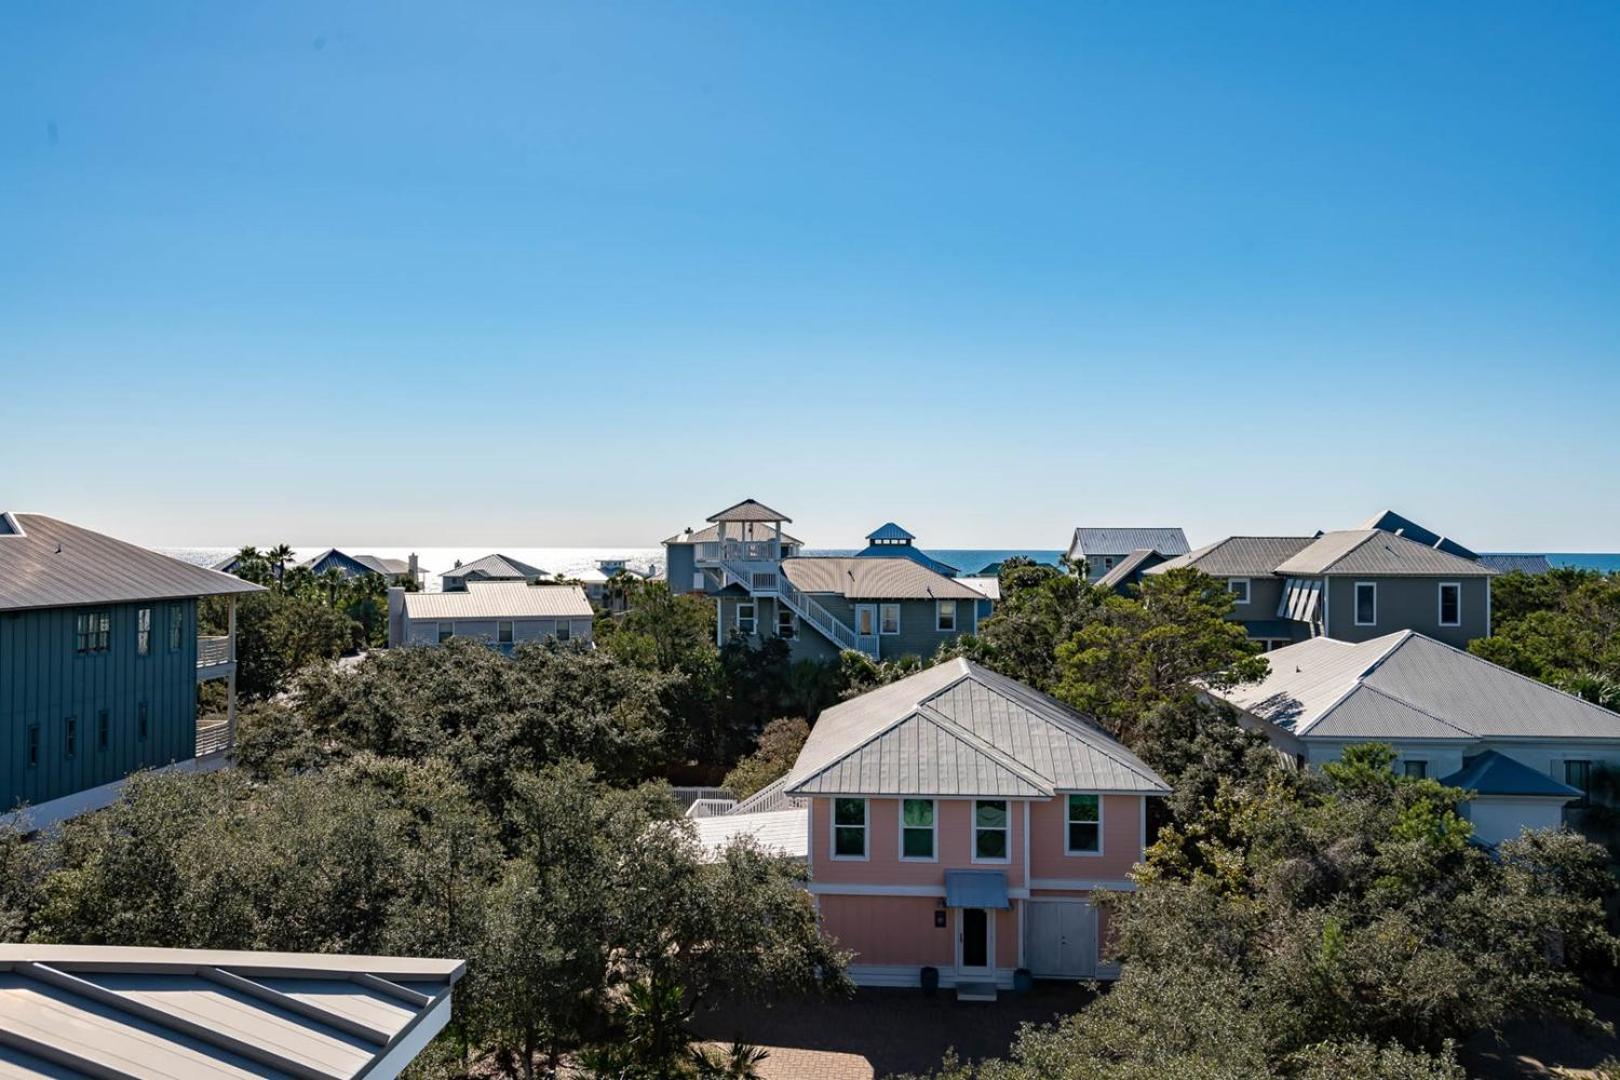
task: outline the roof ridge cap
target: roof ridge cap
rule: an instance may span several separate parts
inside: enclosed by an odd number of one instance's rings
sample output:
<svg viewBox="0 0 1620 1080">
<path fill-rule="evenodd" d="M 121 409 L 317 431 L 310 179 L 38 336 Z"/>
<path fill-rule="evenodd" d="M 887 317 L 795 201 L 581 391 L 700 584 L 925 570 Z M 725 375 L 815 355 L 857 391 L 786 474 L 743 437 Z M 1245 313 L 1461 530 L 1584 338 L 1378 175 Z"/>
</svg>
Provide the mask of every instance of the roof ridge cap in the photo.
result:
<svg viewBox="0 0 1620 1080">
<path fill-rule="evenodd" d="M 1306 735 L 1348 699 L 1363 683 L 1368 674 L 1378 666 L 1394 647 L 1393 643 L 1390 648 L 1381 653 L 1375 660 L 1352 679 L 1349 686 L 1341 693 L 1307 725 L 1295 731 L 1298 736 Z M 1311 641 L 1324 640 L 1342 644 L 1350 648 L 1357 648 L 1369 642 L 1355 643 L 1343 642 L 1323 635 L 1319 638 L 1307 639 Z M 1410 631 L 1401 631 L 1396 634 L 1410 633 Z M 1375 641 L 1380 639 L 1369 639 Z"/>
<path fill-rule="evenodd" d="M 920 716 L 942 727 L 968 745 L 995 760 L 1010 771 L 1043 789 L 1049 795 L 1054 793 L 1054 780 L 1037 771 L 1034 767 L 1017 759 L 964 727 L 942 712 L 923 702 L 918 705 L 912 716 Z"/>
<path fill-rule="evenodd" d="M 1620 719 L 1620 713 L 1585 699 L 1576 694 L 1557 686 L 1530 677 L 1506 667 L 1490 661 L 1469 652 L 1415 631 L 1407 630 L 1403 633 L 1459 654 L 1467 659 L 1479 664 L 1498 670 L 1541 689 L 1551 691 L 1601 713 Z"/>
</svg>

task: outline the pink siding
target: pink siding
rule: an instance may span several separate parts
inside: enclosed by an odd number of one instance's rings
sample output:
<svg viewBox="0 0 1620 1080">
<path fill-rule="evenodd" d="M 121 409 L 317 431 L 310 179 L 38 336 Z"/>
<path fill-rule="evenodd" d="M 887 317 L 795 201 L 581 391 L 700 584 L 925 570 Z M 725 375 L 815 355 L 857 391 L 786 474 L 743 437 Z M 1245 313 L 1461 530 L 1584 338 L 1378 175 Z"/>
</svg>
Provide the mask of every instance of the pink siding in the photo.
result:
<svg viewBox="0 0 1620 1080">
<path fill-rule="evenodd" d="M 1103 836 L 1101 856 L 1073 856 L 1065 854 L 1066 800 L 1062 795 L 1054 799 L 1032 804 L 1030 831 L 1030 854 L 1031 874 L 1035 879 L 1084 880 L 1123 880 L 1133 865 L 1141 859 L 1143 843 L 1142 830 L 1143 797 L 1131 795 L 1103 795 L 1102 800 Z"/>
<path fill-rule="evenodd" d="M 810 828 L 813 878 L 818 883 L 885 885 L 943 885 L 945 869 L 974 868 L 1004 870 L 1011 888 L 1023 888 L 1025 881 L 1023 862 L 1023 823 L 1026 804 L 1011 800 L 1009 841 L 1011 861 L 1007 863 L 974 863 L 971 857 L 972 831 L 972 800 L 938 800 L 936 804 L 938 862 L 916 862 L 899 860 L 899 799 L 868 799 L 868 857 L 865 861 L 835 860 L 830 857 L 832 799 L 817 798 L 812 801 Z"/>
<path fill-rule="evenodd" d="M 845 948 L 856 951 L 852 963 L 927 966 L 954 968 L 954 925 L 948 918 L 946 928 L 935 928 L 934 920 L 939 899 L 930 897 L 860 896 L 821 896 L 819 902 L 824 933 Z"/>
</svg>

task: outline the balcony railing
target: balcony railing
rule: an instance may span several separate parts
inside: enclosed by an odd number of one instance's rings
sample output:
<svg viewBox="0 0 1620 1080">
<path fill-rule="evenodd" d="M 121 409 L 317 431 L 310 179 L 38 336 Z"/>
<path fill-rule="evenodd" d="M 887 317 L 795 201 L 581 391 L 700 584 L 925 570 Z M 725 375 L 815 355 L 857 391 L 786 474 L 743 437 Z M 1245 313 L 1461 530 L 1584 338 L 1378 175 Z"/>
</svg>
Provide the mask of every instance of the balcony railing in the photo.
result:
<svg viewBox="0 0 1620 1080">
<path fill-rule="evenodd" d="M 700 562 L 715 563 L 728 561 L 745 562 L 767 562 L 780 560 L 780 547 L 774 539 L 748 541 L 727 539 L 723 541 L 710 541 L 699 545 L 698 558 Z"/>
<path fill-rule="evenodd" d="M 200 757 L 225 751 L 230 748 L 230 723 L 223 719 L 211 719 L 205 721 L 200 719 L 197 725 L 195 756 Z"/>
<path fill-rule="evenodd" d="M 213 667 L 231 663 L 231 640 L 229 636 L 219 636 L 217 637 L 202 637 L 198 638 L 197 664 L 199 668 Z"/>
</svg>

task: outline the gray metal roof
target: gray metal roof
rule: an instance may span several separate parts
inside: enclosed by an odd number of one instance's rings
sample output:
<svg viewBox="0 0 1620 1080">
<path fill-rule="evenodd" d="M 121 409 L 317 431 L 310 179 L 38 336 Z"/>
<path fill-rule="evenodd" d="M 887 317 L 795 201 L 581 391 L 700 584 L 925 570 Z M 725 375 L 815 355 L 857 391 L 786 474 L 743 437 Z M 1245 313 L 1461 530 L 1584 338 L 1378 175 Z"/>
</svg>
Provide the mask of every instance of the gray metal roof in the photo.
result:
<svg viewBox="0 0 1620 1080">
<path fill-rule="evenodd" d="M 1157 551 L 1166 556 L 1174 556 L 1186 553 L 1190 548 L 1184 532 L 1180 527 L 1131 527 L 1123 528 L 1101 527 L 1076 527 L 1068 554 L 1074 559 L 1087 558 L 1102 555 L 1122 556 L 1143 548 Z"/>
<path fill-rule="evenodd" d="M 838 594 L 853 600 L 952 599 L 979 600 L 983 594 L 908 558 L 818 557 L 795 557 L 781 561 L 781 569 L 793 585 L 805 592 Z"/>
<path fill-rule="evenodd" d="M 744 836 L 752 837 L 764 849 L 787 857 L 805 859 L 809 852 L 809 807 L 790 807 L 785 809 L 738 814 L 725 814 L 693 820 L 698 841 L 710 858 L 717 856 L 732 842 Z"/>
<path fill-rule="evenodd" d="M 1436 576 L 1467 577 L 1490 576 L 1495 572 L 1479 563 L 1380 529 L 1359 529 L 1325 533 L 1295 555 L 1275 568 L 1276 573 L 1294 576 Z"/>
<path fill-rule="evenodd" d="M 1143 548 L 1130 553 L 1094 583 L 1100 588 L 1115 589 L 1129 583 L 1139 571 L 1145 572 L 1146 568 L 1163 561 L 1166 557 L 1153 549 Z"/>
<path fill-rule="evenodd" d="M 1620 715 L 1415 632 L 1404 631 L 1356 644 L 1321 637 L 1268 652 L 1270 672 L 1264 681 L 1213 693 L 1235 707 L 1303 737 L 1329 738 L 1452 739 L 1506 738 L 1620 740 Z"/>
<path fill-rule="evenodd" d="M 548 572 L 512 557 L 497 553 L 482 557 L 444 572 L 440 578 L 461 578 L 477 573 L 489 579 L 524 580 L 546 576 Z"/>
<path fill-rule="evenodd" d="M 17 513 L 9 516 L 18 532 L 0 533 L 0 610 L 17 610 L 262 592 L 262 587 L 211 569 L 203 568 L 42 514 Z"/>
<path fill-rule="evenodd" d="M 710 523 L 729 522 L 791 522 L 792 519 L 751 498 L 746 499 L 705 519 Z"/>
<path fill-rule="evenodd" d="M 915 536 L 893 522 L 888 522 L 867 535 L 866 539 L 870 541 L 909 541 L 916 540 Z"/>
<path fill-rule="evenodd" d="M 407 560 L 390 559 L 368 554 L 351 554 L 335 548 L 330 548 L 299 565 L 313 569 L 329 559 L 335 559 L 348 562 L 371 572 L 387 577 L 399 577 L 409 574 L 409 564 Z"/>
<path fill-rule="evenodd" d="M 1179 557 L 1169 559 L 1143 572 L 1153 574 L 1162 573 L 1188 566 L 1218 577 L 1259 577 L 1272 575 L 1280 565 L 1314 542 L 1315 537 L 1233 536 L 1201 547 Z"/>
<path fill-rule="evenodd" d="M 59 1078 L 70 1076 L 159 1078 L 260 1077 L 326 1080 L 395 1075 L 448 1018 L 451 990 L 465 969 L 461 960 L 116 947 L 0 944 L 0 1077 Z"/>
<path fill-rule="evenodd" d="M 529 585 L 523 582 L 470 581 L 464 591 L 428 593 L 408 592 L 403 595 L 404 613 L 409 620 L 425 620 L 553 618 L 591 618 L 594 612 L 582 588 L 577 585 Z"/>
<path fill-rule="evenodd" d="M 1499 573 L 1520 572 L 1528 574 L 1544 574 L 1550 572 L 1552 568 L 1547 556 L 1539 554 L 1485 554 L 1478 557 L 1481 564 Z"/>
<path fill-rule="evenodd" d="M 786 792 L 804 795 L 895 795 L 1048 797 L 1060 789 L 1165 794 L 1170 788 L 1145 763 L 1077 712 L 1017 682 L 964 659 L 957 659 L 925 670 L 823 712 L 786 781 Z"/>
<path fill-rule="evenodd" d="M 700 530 L 685 529 L 681 532 L 666 539 L 662 544 L 693 544 L 719 541 L 719 525 L 715 524 Z M 784 531 L 781 537 L 783 543 L 803 547 L 802 541 L 789 535 Z"/>
<path fill-rule="evenodd" d="M 1471 560 L 1478 560 L 1478 554 L 1449 538 L 1436 533 L 1393 511 L 1385 511 L 1374 516 L 1359 527 L 1363 529 L 1378 529 L 1403 536 L 1425 546 L 1435 548 Z"/>
<path fill-rule="evenodd" d="M 1463 769 L 1439 781 L 1448 786 L 1467 789 L 1483 795 L 1500 795 L 1570 799 L 1582 797 L 1581 791 L 1493 750 L 1465 758 Z"/>
</svg>

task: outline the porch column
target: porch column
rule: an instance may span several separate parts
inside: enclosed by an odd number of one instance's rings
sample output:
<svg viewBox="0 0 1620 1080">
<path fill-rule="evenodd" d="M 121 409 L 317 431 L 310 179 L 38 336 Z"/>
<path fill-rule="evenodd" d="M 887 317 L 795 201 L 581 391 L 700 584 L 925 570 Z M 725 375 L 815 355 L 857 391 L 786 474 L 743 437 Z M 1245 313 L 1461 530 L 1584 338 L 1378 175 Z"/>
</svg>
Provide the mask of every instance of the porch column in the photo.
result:
<svg viewBox="0 0 1620 1080">
<path fill-rule="evenodd" d="M 782 557 L 782 522 L 779 520 L 774 523 L 774 542 L 773 559 L 779 561 Z"/>
<path fill-rule="evenodd" d="M 229 662 L 228 677 L 228 698 L 226 752 L 231 752 L 234 748 L 234 737 L 236 721 L 237 698 L 236 691 L 236 599 L 234 595 L 228 599 L 228 658 Z"/>
</svg>

